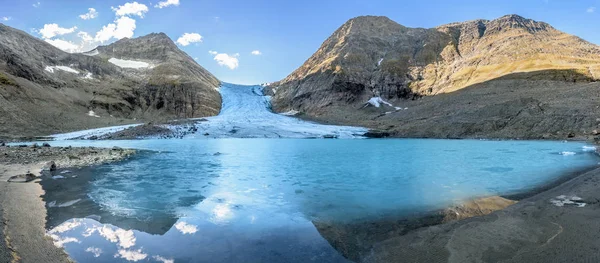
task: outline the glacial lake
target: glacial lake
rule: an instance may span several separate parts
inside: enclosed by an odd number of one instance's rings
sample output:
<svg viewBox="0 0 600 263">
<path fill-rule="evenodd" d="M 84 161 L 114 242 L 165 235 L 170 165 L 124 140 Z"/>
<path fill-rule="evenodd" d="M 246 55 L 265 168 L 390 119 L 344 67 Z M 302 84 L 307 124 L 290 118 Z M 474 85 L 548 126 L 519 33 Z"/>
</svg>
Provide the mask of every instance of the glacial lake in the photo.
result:
<svg viewBox="0 0 600 263">
<path fill-rule="evenodd" d="M 80 262 L 346 262 L 345 258 L 320 234 L 315 225 L 322 221 L 330 223 L 373 222 L 388 218 L 400 218 L 438 210 L 460 201 L 478 197 L 524 193 L 555 181 L 569 174 L 597 166 L 600 159 L 587 144 L 574 142 L 387 139 L 349 139 L 345 140 L 305 139 L 231 139 L 187 139 L 120 141 L 54 141 L 53 146 L 87 146 L 136 148 L 150 150 L 124 162 L 58 173 L 42 180 L 48 212 L 47 228 L 56 245 L 63 246 L 71 257 Z"/>
</svg>

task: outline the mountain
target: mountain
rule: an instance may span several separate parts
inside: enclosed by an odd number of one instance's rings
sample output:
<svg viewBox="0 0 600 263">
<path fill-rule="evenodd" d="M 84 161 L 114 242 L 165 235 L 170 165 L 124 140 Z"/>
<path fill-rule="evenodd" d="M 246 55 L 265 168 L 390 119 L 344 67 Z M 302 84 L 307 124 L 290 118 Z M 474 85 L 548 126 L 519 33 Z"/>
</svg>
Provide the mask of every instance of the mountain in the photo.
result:
<svg viewBox="0 0 600 263">
<path fill-rule="evenodd" d="M 487 102 L 477 101 L 471 88 L 476 87 L 498 86 L 494 92 L 502 92 L 500 82 L 510 85 L 525 84 L 533 87 L 528 90 L 534 93 L 538 88 L 578 84 L 592 83 L 600 78 L 600 47 L 558 30 L 546 23 L 524 18 L 517 15 L 509 15 L 493 20 L 478 20 L 450 24 L 428 29 L 404 27 L 386 17 L 366 16 L 351 19 L 334 32 L 304 64 L 284 79 L 264 90 L 273 96 L 272 103 L 275 110 L 281 112 L 293 110 L 302 112 L 304 117 L 324 122 L 365 125 L 370 127 L 389 130 L 393 135 L 402 136 L 460 137 L 485 136 L 498 130 L 490 128 L 484 131 L 470 131 L 460 127 L 461 123 L 444 121 L 450 127 L 449 132 L 432 133 L 429 125 L 419 126 L 408 120 L 412 117 L 431 119 L 446 109 L 453 108 L 452 115 L 471 114 L 468 122 L 489 121 L 479 115 L 502 119 L 514 117 L 508 114 L 490 116 L 487 112 L 471 113 L 484 107 L 507 102 L 503 100 L 527 98 L 555 103 L 554 99 L 547 98 L 549 90 L 541 91 L 541 95 L 521 94 L 527 90 L 518 90 L 509 97 L 496 100 L 492 95 Z M 409 104 L 413 108 L 426 104 L 435 105 L 436 109 L 423 112 L 403 111 Z M 457 103 L 477 103 L 479 108 L 442 104 L 443 98 L 450 98 Z M 574 125 L 573 130 L 589 131 L 597 125 L 594 119 L 593 124 Z M 498 134 L 499 137 L 513 137 L 516 135 Z M 513 104 L 509 103 L 505 106 L 510 109 Z M 408 125 L 412 127 L 410 131 L 406 129 Z M 580 98 L 586 101 L 593 98 Z"/>
<path fill-rule="evenodd" d="M 123 39 L 106 46 L 101 46 L 89 52 L 78 54 L 66 53 L 43 41 L 19 30 L 0 24 L 0 136 L 45 135 L 58 132 L 143 121 L 160 121 L 168 119 L 200 117 L 216 115 L 220 110 L 221 100 L 218 91 L 220 81 L 182 51 L 163 33 L 149 35 L 132 39 Z"/>
</svg>

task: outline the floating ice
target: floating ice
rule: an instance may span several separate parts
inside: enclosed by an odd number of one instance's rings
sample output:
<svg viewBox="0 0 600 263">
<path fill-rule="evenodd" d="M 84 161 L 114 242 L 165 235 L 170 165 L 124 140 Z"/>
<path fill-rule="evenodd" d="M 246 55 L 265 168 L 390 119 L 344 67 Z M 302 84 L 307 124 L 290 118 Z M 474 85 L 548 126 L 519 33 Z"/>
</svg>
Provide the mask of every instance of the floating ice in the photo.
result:
<svg viewBox="0 0 600 263">
<path fill-rule="evenodd" d="M 582 147 L 583 151 L 585 151 L 592 152 L 597 150 L 597 147 L 591 146 L 584 146 Z"/>
<path fill-rule="evenodd" d="M 108 60 L 109 62 L 118 66 L 122 68 L 132 68 L 136 69 L 145 68 L 149 68 L 150 64 L 145 62 L 139 61 L 129 60 L 125 60 L 114 58 L 112 58 Z"/>
<path fill-rule="evenodd" d="M 564 151 L 560 153 L 560 155 L 567 156 L 577 155 L 576 154 L 575 152 L 568 151 Z"/>
</svg>

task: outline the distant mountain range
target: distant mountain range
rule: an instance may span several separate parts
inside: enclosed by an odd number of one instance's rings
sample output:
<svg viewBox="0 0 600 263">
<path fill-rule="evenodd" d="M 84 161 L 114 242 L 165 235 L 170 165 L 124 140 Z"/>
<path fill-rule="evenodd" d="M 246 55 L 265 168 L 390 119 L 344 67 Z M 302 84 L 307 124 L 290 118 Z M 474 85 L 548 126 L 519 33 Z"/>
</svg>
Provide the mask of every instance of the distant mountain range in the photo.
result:
<svg viewBox="0 0 600 263">
<path fill-rule="evenodd" d="M 353 18 L 337 29 L 304 64 L 284 79 L 271 84 L 263 90 L 272 97 L 272 108 L 278 112 L 297 112 L 299 117 L 328 123 L 358 125 L 377 129 L 380 136 L 455 138 L 590 138 L 598 135 L 600 128 L 600 87 L 596 81 L 600 78 L 600 47 L 558 30 L 547 24 L 515 15 L 509 15 L 493 20 L 478 20 L 444 25 L 430 29 L 405 27 L 385 17 L 368 16 Z M 69 54 L 21 31 L 0 24 L 0 136 L 44 135 L 57 132 L 144 121 L 156 121 L 217 115 L 220 110 L 219 80 L 183 52 L 163 32 L 132 39 L 124 39 L 82 54 Z"/>
</svg>

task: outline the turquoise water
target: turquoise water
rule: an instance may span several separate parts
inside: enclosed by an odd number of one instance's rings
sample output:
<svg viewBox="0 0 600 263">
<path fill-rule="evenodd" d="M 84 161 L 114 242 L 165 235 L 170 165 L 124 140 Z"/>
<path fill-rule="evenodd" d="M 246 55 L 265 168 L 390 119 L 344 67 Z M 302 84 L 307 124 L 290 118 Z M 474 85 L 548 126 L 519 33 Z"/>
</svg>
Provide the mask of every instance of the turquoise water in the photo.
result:
<svg viewBox="0 0 600 263">
<path fill-rule="evenodd" d="M 152 150 L 125 162 L 63 173 L 55 179 L 47 178 L 42 181 L 48 206 L 48 233 L 75 259 L 82 262 L 146 261 L 155 262 L 172 259 L 176 262 L 339 262 L 345 261 L 317 231 L 312 222 L 328 222 L 339 223 L 376 221 L 385 218 L 396 218 L 443 208 L 452 203 L 475 197 L 522 193 L 558 179 L 566 174 L 598 165 L 599 158 L 584 143 L 525 141 L 429 140 L 403 139 L 368 140 L 232 139 L 201 140 L 197 139 L 178 140 L 104 141 L 56 141 L 53 145 L 117 146 Z"/>
</svg>

